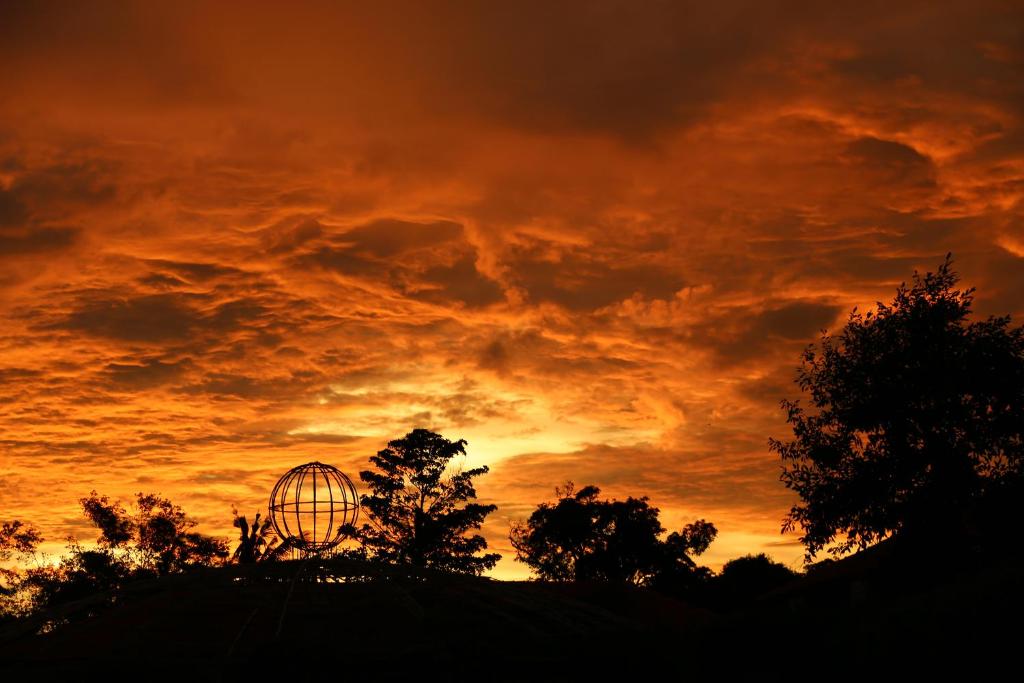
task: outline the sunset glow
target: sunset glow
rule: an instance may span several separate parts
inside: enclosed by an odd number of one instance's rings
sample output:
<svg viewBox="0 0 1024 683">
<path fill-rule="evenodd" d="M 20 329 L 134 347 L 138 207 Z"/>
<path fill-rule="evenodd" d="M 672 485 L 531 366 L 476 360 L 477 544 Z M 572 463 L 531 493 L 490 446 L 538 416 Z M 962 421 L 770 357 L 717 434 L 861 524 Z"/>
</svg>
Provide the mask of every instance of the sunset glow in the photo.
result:
<svg viewBox="0 0 1024 683">
<path fill-rule="evenodd" d="M 529 575 L 512 557 L 507 532 L 566 480 L 599 486 L 610 497 L 649 496 L 669 530 L 704 517 L 721 531 L 702 561 L 714 567 L 737 555 L 760 551 L 798 567 L 804 549 L 779 526 L 792 501 L 767 438 L 788 435 L 780 399 L 799 395 L 793 380 L 801 349 L 858 307 L 890 299 L 897 285 L 952 253 L 965 285 L 978 287 L 977 313 L 1024 315 L 1024 38 L 1019 3 L 882 4 L 656 3 L 259 3 L 8 3 L 0 11 L 0 517 L 31 521 L 46 535 L 46 551 L 61 552 L 66 535 L 95 538 L 77 503 L 92 490 L 128 500 L 138 491 L 162 493 L 200 519 L 202 531 L 233 538 L 231 507 L 250 515 L 265 508 L 272 485 L 289 467 L 312 460 L 333 464 L 355 479 L 370 455 L 417 426 L 468 441 L 466 465 L 491 467 L 476 483 L 481 502 L 497 504 L 483 532 L 504 557 L 491 574 L 504 579 Z"/>
</svg>

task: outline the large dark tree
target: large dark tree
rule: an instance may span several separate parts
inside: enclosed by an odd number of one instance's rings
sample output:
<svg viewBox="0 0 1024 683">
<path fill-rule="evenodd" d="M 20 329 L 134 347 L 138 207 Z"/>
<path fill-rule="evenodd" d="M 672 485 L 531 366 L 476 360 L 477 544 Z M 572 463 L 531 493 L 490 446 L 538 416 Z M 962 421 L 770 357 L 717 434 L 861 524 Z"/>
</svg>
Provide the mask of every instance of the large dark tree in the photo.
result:
<svg viewBox="0 0 1024 683">
<path fill-rule="evenodd" d="M 357 536 L 375 557 L 384 561 L 455 572 L 478 574 L 494 565 L 500 557 L 497 553 L 477 555 L 488 546 L 480 534 L 466 534 L 480 528 L 486 516 L 497 507 L 470 502 L 477 497 L 472 479 L 489 471 L 486 466 L 463 471 L 452 468 L 452 459 L 465 455 L 466 440 L 451 441 L 426 429 L 415 429 L 402 438 L 389 442 L 387 447 L 369 459 L 377 469 L 360 472 L 360 478 L 371 490 L 361 497 L 361 504 L 371 520 L 362 526 Z"/>
<path fill-rule="evenodd" d="M 837 555 L 896 534 L 909 538 L 933 538 L 967 528 L 969 515 L 995 498 L 1010 499 L 1006 492 L 1018 486 L 1021 478 L 1024 435 L 1024 330 L 1012 327 L 1008 316 L 969 321 L 974 289 L 960 290 L 948 256 L 936 273 L 914 274 L 912 285 L 900 285 L 893 301 L 865 314 L 854 310 L 838 336 L 823 334 L 820 345 L 807 347 L 796 379 L 808 402 L 782 401 L 795 437 L 790 441 L 771 440 L 770 446 L 783 460 L 782 481 L 801 497 L 784 521 L 784 530 L 800 529 L 809 559 L 825 547 Z"/>
<path fill-rule="evenodd" d="M 552 581 L 578 581 L 589 580 L 644 585 L 682 575 L 691 576 L 699 571 L 691 556 L 702 553 L 712 542 L 717 532 L 711 523 L 700 520 L 662 539 L 665 529 L 660 525 L 658 508 L 650 506 L 647 498 L 628 498 L 624 501 L 598 499 L 601 490 L 593 486 L 586 486 L 576 491 L 571 483 L 555 490 L 558 497 L 555 503 L 541 503 L 525 523 L 513 525 L 510 538 L 518 560 L 529 565 L 540 578 Z"/>
</svg>

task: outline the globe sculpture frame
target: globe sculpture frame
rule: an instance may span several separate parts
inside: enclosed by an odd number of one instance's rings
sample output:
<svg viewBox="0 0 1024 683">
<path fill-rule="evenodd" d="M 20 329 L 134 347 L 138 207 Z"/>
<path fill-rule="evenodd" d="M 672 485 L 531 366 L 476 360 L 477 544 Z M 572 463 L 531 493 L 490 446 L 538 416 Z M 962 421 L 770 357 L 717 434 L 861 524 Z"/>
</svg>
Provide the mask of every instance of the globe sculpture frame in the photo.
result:
<svg viewBox="0 0 1024 683">
<path fill-rule="evenodd" d="M 330 553 L 346 538 L 346 528 L 355 525 L 359 517 L 360 509 L 358 493 L 351 479 L 334 466 L 315 461 L 294 467 L 281 477 L 272 490 L 268 507 L 272 524 L 279 537 L 302 556 L 319 556 Z"/>
</svg>

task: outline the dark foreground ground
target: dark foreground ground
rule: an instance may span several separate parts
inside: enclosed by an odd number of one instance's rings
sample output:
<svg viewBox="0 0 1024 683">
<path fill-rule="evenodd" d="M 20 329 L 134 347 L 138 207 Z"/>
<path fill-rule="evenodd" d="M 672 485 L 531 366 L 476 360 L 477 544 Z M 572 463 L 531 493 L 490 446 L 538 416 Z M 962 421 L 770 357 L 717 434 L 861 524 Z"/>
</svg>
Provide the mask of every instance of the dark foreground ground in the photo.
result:
<svg viewBox="0 0 1024 683">
<path fill-rule="evenodd" d="M 881 680 L 964 677 L 970 680 L 1016 679 L 1022 657 L 1024 574 L 1016 561 L 989 562 L 984 565 L 936 568 L 931 574 L 922 574 L 924 567 L 879 553 L 863 553 L 724 614 L 696 608 L 650 591 L 594 585 L 557 585 L 442 576 L 415 579 L 353 562 L 285 562 L 264 569 L 232 567 L 134 585 L 109 606 L 99 599 L 74 604 L 36 619 L 0 628 L 0 680 L 227 681 L 415 680 L 547 681 L 554 680 Z"/>
</svg>

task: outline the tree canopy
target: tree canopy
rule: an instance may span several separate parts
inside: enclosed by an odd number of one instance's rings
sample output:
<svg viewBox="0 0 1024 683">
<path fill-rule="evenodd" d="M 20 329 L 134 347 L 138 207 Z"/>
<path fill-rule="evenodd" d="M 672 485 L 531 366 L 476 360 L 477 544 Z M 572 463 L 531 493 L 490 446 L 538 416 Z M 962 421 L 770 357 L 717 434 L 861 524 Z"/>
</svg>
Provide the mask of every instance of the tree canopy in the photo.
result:
<svg viewBox="0 0 1024 683">
<path fill-rule="evenodd" d="M 97 541 L 101 548 L 122 549 L 131 555 L 131 561 L 140 568 L 161 575 L 181 571 L 193 566 L 210 564 L 227 558 L 227 547 L 225 541 L 192 531 L 198 522 L 185 514 L 181 507 L 155 494 L 137 493 L 135 510 L 129 513 L 123 505 L 93 491 L 89 497 L 80 500 L 84 513 L 100 531 Z"/>
<path fill-rule="evenodd" d="M 7 562 L 14 556 L 32 553 L 36 547 L 43 539 L 38 530 L 34 527 L 19 520 L 14 520 L 0 523 L 0 562 Z"/>
<path fill-rule="evenodd" d="M 524 524 L 514 525 L 509 536 L 518 560 L 529 565 L 540 578 L 553 581 L 573 581 L 590 580 L 647 585 L 656 579 L 679 574 L 692 574 L 697 568 L 691 556 L 700 554 L 711 544 L 717 532 L 713 524 L 700 519 L 662 540 L 661 536 L 665 531 L 659 520 L 659 509 L 650 506 L 647 497 L 637 498 L 630 497 L 623 501 L 599 499 L 600 489 L 594 486 L 585 486 L 577 491 L 571 482 L 556 490 L 557 500 L 553 503 L 541 503 Z"/>
<path fill-rule="evenodd" d="M 23 570 L 5 569 L 1 570 L 0 615 L 23 615 L 43 607 L 65 603 L 103 591 L 112 591 L 130 580 L 176 573 L 195 567 L 220 563 L 227 555 L 226 542 L 192 531 L 198 523 L 187 516 L 181 508 L 159 495 L 138 493 L 133 510 L 94 491 L 89 496 L 80 500 L 84 514 L 99 531 L 96 548 L 83 548 L 75 538 L 69 539 L 67 551 L 54 562 L 36 560 Z M 15 556 L 24 561 L 30 560 L 42 538 L 33 527 L 17 521 L 0 525 L 0 563 Z"/>
<path fill-rule="evenodd" d="M 15 570 L 2 565 L 16 558 L 23 558 L 32 554 L 43 538 L 36 528 L 19 520 L 14 520 L 0 523 L 0 597 L 10 594 L 14 589 L 14 585 L 19 575 Z"/>
<path fill-rule="evenodd" d="M 402 438 L 390 441 L 385 448 L 369 459 L 377 470 L 360 471 L 360 479 L 370 488 L 370 493 L 361 496 L 361 504 L 371 519 L 359 529 L 357 536 L 374 557 L 389 562 L 409 564 L 416 567 L 475 574 L 494 566 L 501 555 L 494 553 L 477 555 L 488 547 L 483 535 L 467 533 L 480 528 L 486 516 L 495 510 L 496 506 L 472 502 L 476 497 L 473 479 L 489 471 L 486 466 L 463 471 L 452 467 L 452 460 L 465 454 L 466 440 L 451 441 L 440 435 L 425 429 L 414 429 Z"/>
<path fill-rule="evenodd" d="M 721 571 L 715 580 L 715 591 L 720 605 L 730 607 L 746 602 L 790 582 L 799 575 L 787 566 L 773 560 L 764 553 L 750 554 L 730 560 L 724 564 Z"/>
<path fill-rule="evenodd" d="M 825 547 L 837 555 L 895 534 L 925 535 L 960 524 L 965 511 L 1005 487 L 1020 485 L 1024 436 L 1024 329 L 1011 327 L 1009 315 L 969 321 L 974 289 L 957 289 L 958 279 L 949 256 L 935 273 L 914 274 L 912 285 L 900 285 L 893 301 L 865 314 L 854 310 L 839 335 L 823 333 L 820 345 L 806 347 L 796 381 L 807 399 L 806 407 L 798 400 L 782 401 L 795 437 L 790 441 L 770 440 L 770 448 L 783 459 L 782 481 L 801 497 L 784 521 L 784 530 L 801 529 L 808 560 Z"/>
</svg>

